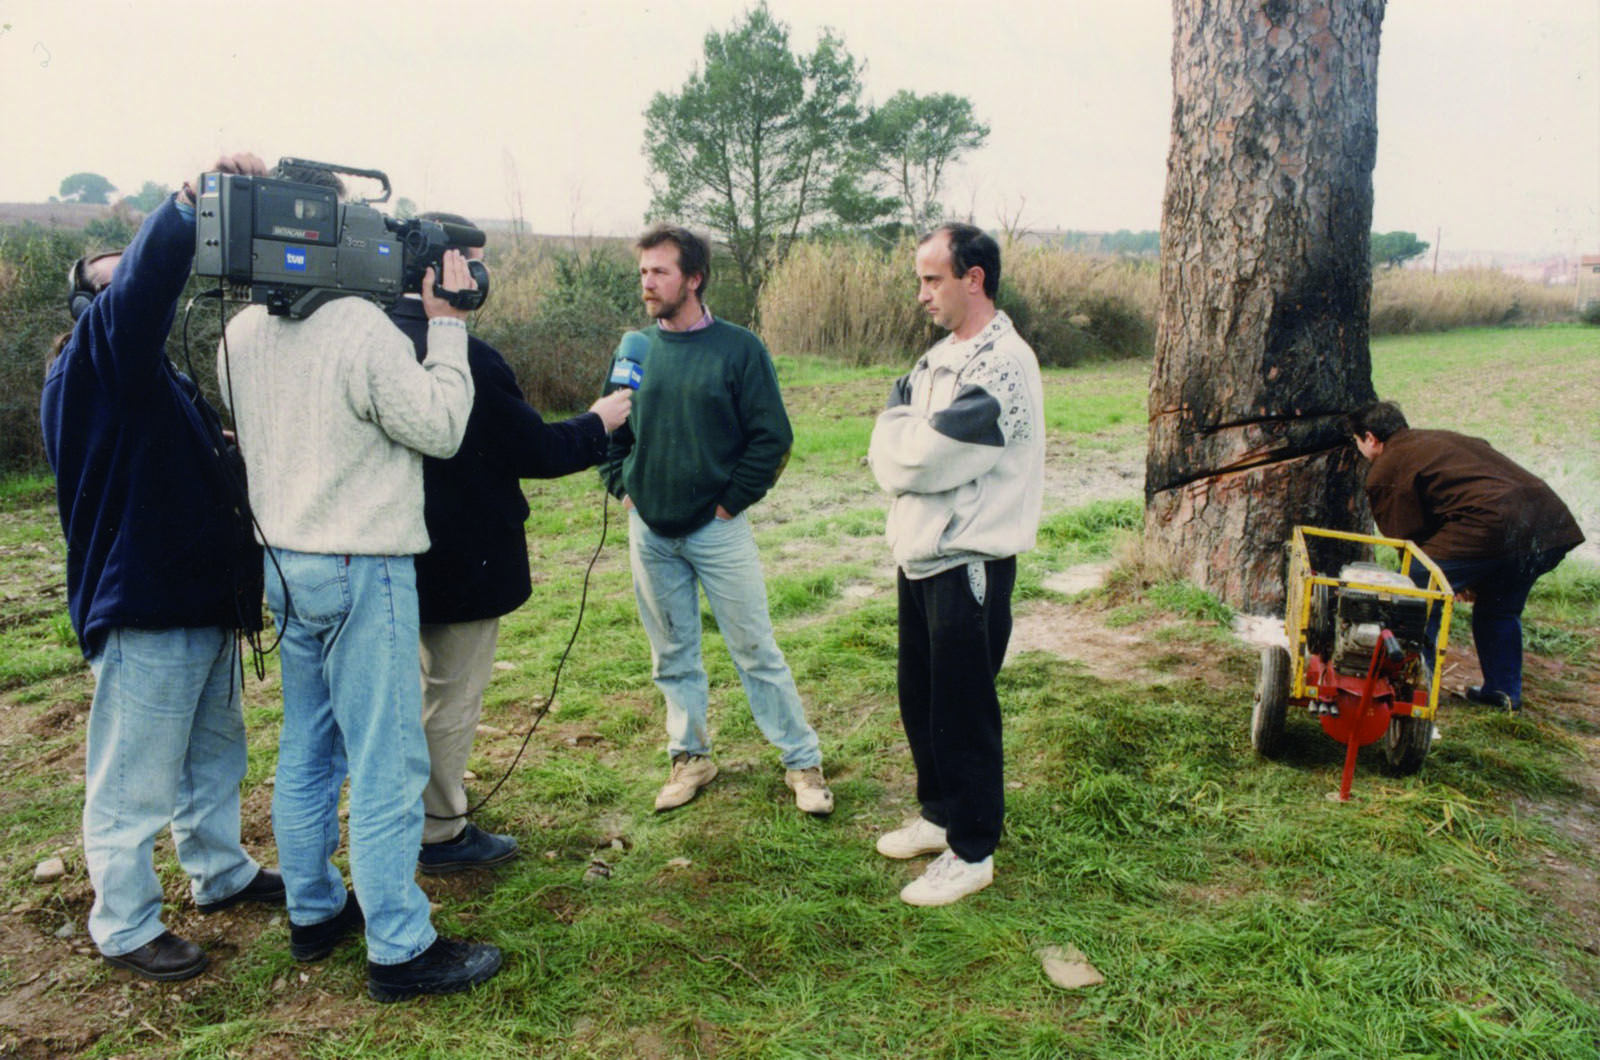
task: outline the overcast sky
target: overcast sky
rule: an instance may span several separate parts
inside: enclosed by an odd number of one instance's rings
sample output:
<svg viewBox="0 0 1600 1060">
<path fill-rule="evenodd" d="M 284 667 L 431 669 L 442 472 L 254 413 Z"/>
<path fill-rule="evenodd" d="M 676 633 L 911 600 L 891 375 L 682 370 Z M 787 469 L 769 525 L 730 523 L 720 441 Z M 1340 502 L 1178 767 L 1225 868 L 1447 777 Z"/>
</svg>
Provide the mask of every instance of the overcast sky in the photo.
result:
<svg viewBox="0 0 1600 1060">
<path fill-rule="evenodd" d="M 524 216 L 537 232 L 623 234 L 639 229 L 648 200 L 642 113 L 656 91 L 676 91 L 699 60 L 706 30 L 727 28 L 749 5 L 743 0 L 475 1 L 460 5 L 412 0 L 195 4 L 155 0 L 0 0 L 0 202 L 44 202 L 73 171 L 101 172 L 126 195 L 148 180 L 174 185 L 225 150 L 252 149 L 271 162 L 285 154 L 388 171 L 398 197 L 480 218 Z M 866 96 L 880 103 L 898 90 L 964 93 L 993 130 L 987 145 L 953 174 L 947 204 L 989 226 L 1020 212 L 1024 226 L 1108 230 L 1158 227 L 1169 131 L 1171 8 L 1165 0 L 769 0 L 797 51 L 810 51 L 821 26 L 831 26 L 866 64 Z M 1412 230 L 1450 250 L 1600 253 L 1600 3 L 1595 0 L 1392 0 L 1385 18 L 1380 56 L 1375 228 Z"/>
</svg>

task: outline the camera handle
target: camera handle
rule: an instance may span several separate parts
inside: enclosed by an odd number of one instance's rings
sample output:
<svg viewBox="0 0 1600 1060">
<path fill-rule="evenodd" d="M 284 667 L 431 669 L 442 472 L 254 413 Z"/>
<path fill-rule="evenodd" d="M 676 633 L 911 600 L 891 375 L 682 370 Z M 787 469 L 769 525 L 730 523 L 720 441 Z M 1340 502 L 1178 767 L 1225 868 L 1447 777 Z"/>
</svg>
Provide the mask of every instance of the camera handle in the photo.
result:
<svg viewBox="0 0 1600 1060">
<path fill-rule="evenodd" d="M 388 175 L 382 171 L 331 164 L 290 157 L 279 158 L 278 167 L 301 167 L 375 180 L 381 184 L 383 191 L 382 196 L 353 199 L 348 201 L 358 204 L 383 203 L 389 200 L 392 189 Z"/>
</svg>

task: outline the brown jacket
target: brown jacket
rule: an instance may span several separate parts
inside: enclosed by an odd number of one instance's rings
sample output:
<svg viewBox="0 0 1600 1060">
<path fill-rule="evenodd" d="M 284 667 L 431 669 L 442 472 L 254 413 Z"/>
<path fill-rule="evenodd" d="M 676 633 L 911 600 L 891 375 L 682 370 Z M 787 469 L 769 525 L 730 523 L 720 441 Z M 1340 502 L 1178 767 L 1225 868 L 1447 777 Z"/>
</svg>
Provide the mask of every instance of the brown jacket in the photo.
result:
<svg viewBox="0 0 1600 1060">
<path fill-rule="evenodd" d="M 1446 430 L 1403 429 L 1388 437 L 1367 474 L 1366 488 L 1375 522 L 1385 536 L 1411 540 L 1436 561 L 1489 558 L 1509 554 L 1531 555 L 1552 550 L 1570 550 L 1585 539 L 1567 506 L 1543 481 L 1492 448 L 1486 441 Z"/>
</svg>

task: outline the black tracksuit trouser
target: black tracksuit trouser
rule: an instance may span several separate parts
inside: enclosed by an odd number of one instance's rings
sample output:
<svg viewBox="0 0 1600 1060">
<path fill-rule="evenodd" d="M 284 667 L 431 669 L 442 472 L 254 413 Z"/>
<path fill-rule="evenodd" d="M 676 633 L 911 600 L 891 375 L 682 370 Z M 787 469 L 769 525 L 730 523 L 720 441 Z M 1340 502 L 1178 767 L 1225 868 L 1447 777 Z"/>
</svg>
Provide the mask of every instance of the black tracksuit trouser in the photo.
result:
<svg viewBox="0 0 1600 1060">
<path fill-rule="evenodd" d="M 979 862 L 991 854 L 999 842 L 1004 811 L 1001 716 L 995 683 L 1012 630 L 1011 599 L 1016 573 L 1016 557 L 959 566 L 923 579 L 910 579 L 898 572 L 899 649 L 898 684 L 901 716 L 917 772 L 917 796 L 925 819 L 946 829 L 949 846 L 964 862 Z"/>
</svg>

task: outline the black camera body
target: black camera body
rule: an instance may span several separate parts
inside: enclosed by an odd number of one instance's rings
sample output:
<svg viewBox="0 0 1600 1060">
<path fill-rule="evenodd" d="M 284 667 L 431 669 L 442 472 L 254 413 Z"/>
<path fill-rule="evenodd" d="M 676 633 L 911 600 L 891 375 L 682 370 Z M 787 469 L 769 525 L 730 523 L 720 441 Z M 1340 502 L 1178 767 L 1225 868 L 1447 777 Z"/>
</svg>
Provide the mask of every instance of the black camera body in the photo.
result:
<svg viewBox="0 0 1600 1060">
<path fill-rule="evenodd" d="M 485 234 L 478 228 L 417 219 L 395 220 L 368 204 L 387 201 L 391 189 L 386 173 L 285 158 L 278 164 L 371 178 L 382 183 L 381 197 L 342 203 L 333 188 L 287 180 L 210 172 L 202 175 L 197 204 L 195 273 L 218 279 L 238 297 L 267 307 L 269 313 L 301 319 L 335 297 L 360 296 L 389 309 L 404 293 L 419 293 L 426 268 L 438 268 L 446 249 L 483 246 Z M 447 292 L 435 285 L 435 292 L 463 309 L 477 309 L 488 296 L 488 272 L 479 261 L 470 262 L 478 290 Z"/>
</svg>

